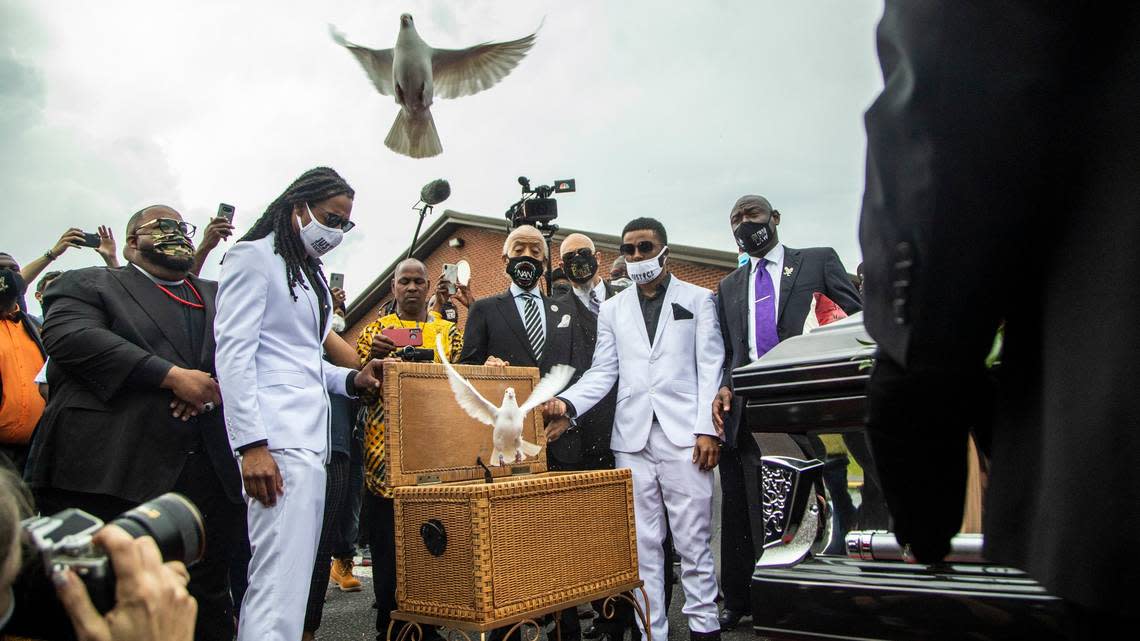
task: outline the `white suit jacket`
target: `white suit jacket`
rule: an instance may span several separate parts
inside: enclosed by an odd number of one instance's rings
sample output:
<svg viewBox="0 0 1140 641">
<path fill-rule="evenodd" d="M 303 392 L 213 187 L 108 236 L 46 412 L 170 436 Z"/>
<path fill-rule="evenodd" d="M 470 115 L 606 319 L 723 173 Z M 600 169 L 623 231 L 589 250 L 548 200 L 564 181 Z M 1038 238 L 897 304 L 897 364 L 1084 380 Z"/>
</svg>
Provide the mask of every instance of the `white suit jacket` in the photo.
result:
<svg viewBox="0 0 1140 641">
<path fill-rule="evenodd" d="M 296 302 L 288 286 L 284 259 L 273 251 L 274 233 L 262 239 L 237 243 L 226 254 L 222 266 L 217 299 L 217 313 L 214 325 L 216 344 L 216 368 L 223 398 L 226 425 L 230 444 L 234 449 L 264 439 L 271 449 L 303 448 L 327 457 L 329 450 L 329 392 L 346 395 L 346 379 L 353 370 L 334 366 L 323 359 L 323 342 L 332 320 L 319 328 L 320 310 L 316 291 L 295 286 Z M 331 299 L 326 286 L 324 295 L 331 309 Z"/>
<path fill-rule="evenodd" d="M 601 306 L 598 321 L 597 339 L 591 367 L 576 384 L 558 396 L 570 402 L 579 416 L 584 414 L 606 395 L 616 381 L 618 385 L 611 449 L 629 453 L 641 451 L 647 443 L 653 417 L 657 418 L 669 440 L 679 447 L 692 446 L 698 434 L 716 435 L 711 413 L 712 402 L 719 388 L 724 349 L 712 291 L 680 280 L 673 274 L 667 287 L 654 341 L 650 344 L 635 285 L 627 288 Z"/>
</svg>

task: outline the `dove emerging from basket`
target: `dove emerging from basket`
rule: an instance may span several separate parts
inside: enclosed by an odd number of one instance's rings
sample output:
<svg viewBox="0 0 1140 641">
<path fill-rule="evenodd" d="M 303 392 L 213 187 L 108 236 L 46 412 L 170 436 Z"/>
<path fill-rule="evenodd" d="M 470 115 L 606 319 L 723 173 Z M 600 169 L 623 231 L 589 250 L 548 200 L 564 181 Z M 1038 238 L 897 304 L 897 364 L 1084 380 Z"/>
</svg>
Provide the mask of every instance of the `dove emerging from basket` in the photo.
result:
<svg viewBox="0 0 1140 641">
<path fill-rule="evenodd" d="M 501 405 L 497 406 L 487 400 L 465 379 L 449 363 L 444 352 L 441 338 L 437 336 L 436 349 L 446 370 L 451 388 L 460 407 L 477 420 L 493 427 L 493 448 L 489 465 L 496 466 L 522 462 L 527 458 L 535 456 L 541 451 L 541 447 L 522 439 L 524 420 L 529 412 L 552 398 L 566 387 L 575 372 L 574 368 L 567 365 L 554 365 L 533 389 L 529 397 L 520 406 L 514 388 L 506 389 Z"/>
</svg>

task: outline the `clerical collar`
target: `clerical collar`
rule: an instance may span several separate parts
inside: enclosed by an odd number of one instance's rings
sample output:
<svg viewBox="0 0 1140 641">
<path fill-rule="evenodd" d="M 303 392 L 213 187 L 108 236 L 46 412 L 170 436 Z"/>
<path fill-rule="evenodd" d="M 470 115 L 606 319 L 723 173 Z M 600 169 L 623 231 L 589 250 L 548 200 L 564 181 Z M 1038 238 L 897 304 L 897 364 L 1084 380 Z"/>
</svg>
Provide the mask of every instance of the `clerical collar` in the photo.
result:
<svg viewBox="0 0 1140 641">
<path fill-rule="evenodd" d="M 129 264 L 153 282 L 160 285 L 171 286 L 181 286 L 185 281 L 185 279 L 175 281 L 171 281 L 160 279 L 151 274 L 145 269 L 134 263 Z"/>
</svg>

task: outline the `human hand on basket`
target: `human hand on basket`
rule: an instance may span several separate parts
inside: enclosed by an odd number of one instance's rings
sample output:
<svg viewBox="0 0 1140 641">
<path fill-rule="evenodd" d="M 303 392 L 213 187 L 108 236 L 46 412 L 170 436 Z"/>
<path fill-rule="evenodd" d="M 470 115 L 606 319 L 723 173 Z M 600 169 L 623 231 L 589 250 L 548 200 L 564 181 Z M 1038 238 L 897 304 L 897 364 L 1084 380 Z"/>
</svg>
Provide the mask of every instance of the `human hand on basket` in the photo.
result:
<svg viewBox="0 0 1140 641">
<path fill-rule="evenodd" d="M 570 426 L 570 419 L 564 416 L 560 416 L 552 419 L 545 424 L 545 435 L 548 443 L 556 441 L 562 436 Z"/>
<path fill-rule="evenodd" d="M 383 377 L 383 366 L 384 360 L 373 358 L 360 369 L 356 374 L 354 378 L 354 384 L 358 391 L 374 391 L 379 390 Z"/>
<path fill-rule="evenodd" d="M 501 367 L 506 367 L 510 365 L 510 363 L 497 357 L 493 356 L 489 356 L 485 361 L 484 366 Z"/>
</svg>

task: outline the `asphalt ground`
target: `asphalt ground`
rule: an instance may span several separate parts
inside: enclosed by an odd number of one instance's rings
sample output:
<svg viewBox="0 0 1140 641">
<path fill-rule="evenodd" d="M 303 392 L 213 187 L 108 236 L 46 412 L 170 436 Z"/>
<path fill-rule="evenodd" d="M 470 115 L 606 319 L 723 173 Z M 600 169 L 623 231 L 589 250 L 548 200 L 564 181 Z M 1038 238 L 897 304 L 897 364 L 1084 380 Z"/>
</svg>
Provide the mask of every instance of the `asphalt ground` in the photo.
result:
<svg viewBox="0 0 1140 641">
<path fill-rule="evenodd" d="M 361 580 L 364 589 L 358 592 L 344 593 L 331 583 L 327 591 L 322 625 L 316 636 L 317 641 L 372 641 L 375 637 L 375 610 L 371 607 L 374 601 L 371 574 L 371 567 L 361 567 L 359 559 L 353 573 Z M 687 621 L 681 610 L 684 603 L 684 593 L 679 583 L 674 586 L 673 598 L 669 613 L 670 641 L 684 641 L 689 639 Z M 720 502 L 719 473 L 714 494 L 713 533 L 712 549 L 719 573 Z M 723 641 L 754 641 L 755 637 L 751 629 L 750 618 L 746 620 L 734 630 L 722 632 Z M 435 641 L 439 636 L 422 641 Z"/>
</svg>

